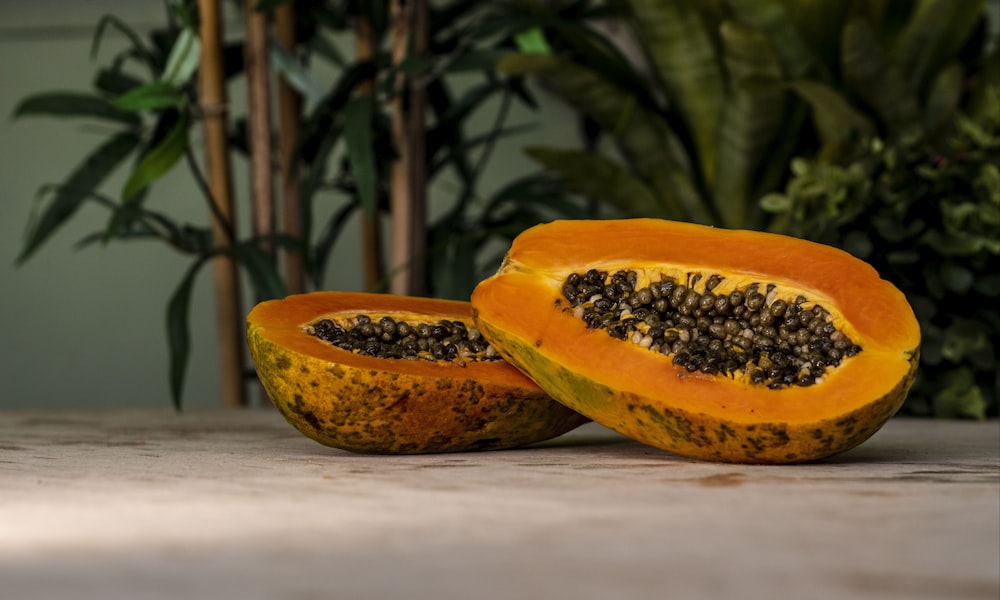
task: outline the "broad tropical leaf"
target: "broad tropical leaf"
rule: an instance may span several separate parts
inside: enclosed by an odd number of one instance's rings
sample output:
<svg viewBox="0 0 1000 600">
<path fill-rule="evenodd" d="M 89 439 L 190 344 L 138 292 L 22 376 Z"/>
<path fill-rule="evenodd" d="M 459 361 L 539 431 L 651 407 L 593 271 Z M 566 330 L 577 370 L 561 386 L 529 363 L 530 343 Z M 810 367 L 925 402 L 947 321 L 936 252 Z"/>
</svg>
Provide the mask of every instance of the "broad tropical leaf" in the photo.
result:
<svg viewBox="0 0 1000 600">
<path fill-rule="evenodd" d="M 635 96 L 612 84 L 590 69 L 552 56 L 519 54 L 506 57 L 497 64 L 502 72 L 522 74 L 532 72 L 536 73 L 559 94 L 562 99 L 599 124 L 614 137 L 626 159 L 662 200 L 667 214 L 673 219 L 712 223 L 716 221 L 692 181 L 690 165 L 683 162 L 684 156 L 675 137 L 662 118 L 643 107 Z"/>
<path fill-rule="evenodd" d="M 524 148 L 526 153 L 562 179 L 571 190 L 600 202 L 611 204 L 625 214 L 637 216 L 660 217 L 669 216 L 662 203 L 643 181 L 636 178 L 628 168 L 599 154 L 590 152 L 536 146 Z"/>
<path fill-rule="evenodd" d="M 739 22 L 766 35 L 782 60 L 786 75 L 791 78 L 801 78 L 817 70 L 820 64 L 792 20 L 782 0 L 726 0 Z"/>
<path fill-rule="evenodd" d="M 725 87 L 721 66 L 711 34 L 707 31 L 694 3 L 683 0 L 633 0 L 630 4 L 635 15 L 632 23 L 644 43 L 643 47 L 681 114 L 693 137 L 704 180 L 714 181 L 718 139 L 717 130 Z"/>
<path fill-rule="evenodd" d="M 735 228 L 746 226 L 748 211 L 752 206 L 755 177 L 762 162 L 786 158 L 768 154 L 768 149 L 778 133 L 785 118 L 786 92 L 782 84 L 782 64 L 766 36 L 732 22 L 726 22 L 720 29 L 723 45 L 723 54 L 730 79 L 730 87 L 726 95 L 720 122 L 717 126 L 719 160 L 712 192 L 714 204 L 724 226 Z"/>
<path fill-rule="evenodd" d="M 874 111 L 881 120 L 889 124 L 896 133 L 920 119 L 919 103 L 914 89 L 910 88 L 899 66 L 889 61 L 868 20 L 857 18 L 847 22 L 842 34 L 841 59 L 844 79 L 854 92 L 860 96 Z"/>
<path fill-rule="evenodd" d="M 870 135 L 875 133 L 874 125 L 868 117 L 854 108 L 844 96 L 831 86 L 812 80 L 791 81 L 788 86 L 805 100 L 812 108 L 813 120 L 825 148 L 832 151 L 839 146 L 848 142 L 860 135 Z"/>
<path fill-rule="evenodd" d="M 959 51 L 983 15 L 984 0 L 915 0 L 910 19 L 896 40 L 891 56 L 907 76 L 910 88 L 922 92 L 930 85 L 935 74 L 947 64 L 956 58 Z"/>
</svg>

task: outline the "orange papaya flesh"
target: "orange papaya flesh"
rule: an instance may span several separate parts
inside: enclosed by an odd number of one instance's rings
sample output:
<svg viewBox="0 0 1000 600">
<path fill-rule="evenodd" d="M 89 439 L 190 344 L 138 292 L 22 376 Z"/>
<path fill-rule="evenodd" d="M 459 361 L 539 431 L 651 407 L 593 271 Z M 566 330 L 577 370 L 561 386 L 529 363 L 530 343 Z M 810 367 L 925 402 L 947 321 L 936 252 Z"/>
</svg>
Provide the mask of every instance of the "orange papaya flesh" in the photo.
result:
<svg viewBox="0 0 1000 600">
<path fill-rule="evenodd" d="M 754 463 L 789 463 L 816 460 L 842 452 L 867 440 L 899 409 L 916 373 L 921 332 L 905 296 L 865 263 L 838 249 L 776 234 L 716 229 L 697 225 L 646 219 L 613 221 L 559 221 L 529 229 L 515 239 L 498 273 L 478 285 L 472 296 L 474 323 L 500 354 L 531 377 L 556 399 L 606 427 L 661 449 L 698 459 Z M 719 276 L 718 293 L 754 284 L 773 284 L 783 298 L 806 297 L 806 306 L 822 305 L 834 326 L 862 349 L 826 370 L 814 385 L 773 388 L 752 383 L 745 374 L 706 374 L 676 365 L 669 356 L 614 338 L 602 329 L 590 327 L 569 309 L 561 290 L 569 274 L 590 270 L 634 272 L 639 287 L 667 276 L 689 281 L 691 273 Z"/>
<path fill-rule="evenodd" d="M 340 348 L 312 334 L 314 324 L 324 319 L 342 323 L 363 314 L 376 321 L 385 316 L 415 324 L 445 320 L 460 321 L 472 327 L 470 305 L 465 302 L 375 294 L 338 292 L 315 292 L 259 303 L 247 316 L 247 343 L 259 378 L 273 404 L 293 427 L 320 444 L 360 453 L 409 454 L 499 449 L 516 447 L 555 437 L 584 423 L 587 419 L 553 400 L 521 372 L 502 360 L 441 360 L 382 358 Z"/>
</svg>

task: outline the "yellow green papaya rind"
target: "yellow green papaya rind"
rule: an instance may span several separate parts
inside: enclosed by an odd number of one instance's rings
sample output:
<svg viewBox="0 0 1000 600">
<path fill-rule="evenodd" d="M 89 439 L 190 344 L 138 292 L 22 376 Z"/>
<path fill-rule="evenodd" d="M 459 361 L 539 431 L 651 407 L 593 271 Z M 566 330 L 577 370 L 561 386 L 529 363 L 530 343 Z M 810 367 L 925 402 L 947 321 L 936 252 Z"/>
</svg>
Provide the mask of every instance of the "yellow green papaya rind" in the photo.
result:
<svg viewBox="0 0 1000 600">
<path fill-rule="evenodd" d="M 602 425 L 650 445 L 690 457 L 729 462 L 786 463 L 816 460 L 850 449 L 874 434 L 901 407 L 916 372 L 920 342 L 919 325 L 903 294 L 868 265 L 838 249 L 788 237 L 752 231 L 721 230 L 698 225 L 648 219 L 612 221 L 558 221 L 529 229 L 516 237 L 499 272 L 478 285 L 471 296 L 475 324 L 498 352 L 561 402 Z M 808 387 L 790 386 L 775 391 L 740 378 L 693 373 L 673 364 L 669 357 L 617 340 L 598 329 L 592 329 L 570 312 L 560 290 L 568 273 L 601 270 L 635 269 L 641 273 L 711 273 L 739 283 L 772 282 L 793 297 L 799 293 L 828 309 L 836 326 L 864 349 L 823 374 L 823 382 Z"/>
<path fill-rule="evenodd" d="M 505 359 L 531 377 L 550 394 L 575 411 L 588 416 L 606 427 L 642 443 L 690 458 L 720 462 L 759 464 L 792 464 L 819 460 L 854 448 L 871 437 L 898 411 L 915 376 L 918 358 L 915 353 L 908 375 L 884 396 L 838 417 L 810 423 L 720 421 L 717 417 L 690 411 L 678 406 L 666 406 L 660 401 L 629 392 L 620 392 L 573 372 L 552 360 L 532 344 L 510 335 L 482 320 L 476 320 L 479 329 Z"/>
<path fill-rule="evenodd" d="M 265 324 L 249 322 L 246 339 L 259 378 L 273 404 L 293 427 L 319 444 L 360 453 L 379 454 L 410 454 L 507 449 L 546 440 L 578 427 L 589 420 L 558 403 L 513 368 L 496 360 L 496 369 L 505 367 L 514 374 L 502 373 L 492 379 L 480 376 L 485 367 L 467 369 L 451 364 L 396 365 L 411 373 L 394 370 L 392 364 L 377 368 L 380 363 L 399 361 L 359 357 L 303 334 L 295 351 L 271 339 L 275 337 L 288 343 L 288 332 L 275 336 Z M 476 377 L 462 376 L 471 370 L 481 374 Z M 344 364 L 358 359 L 359 365 Z M 441 374 L 437 376 L 427 374 L 436 370 Z M 312 345 L 313 351 L 300 351 Z"/>
</svg>

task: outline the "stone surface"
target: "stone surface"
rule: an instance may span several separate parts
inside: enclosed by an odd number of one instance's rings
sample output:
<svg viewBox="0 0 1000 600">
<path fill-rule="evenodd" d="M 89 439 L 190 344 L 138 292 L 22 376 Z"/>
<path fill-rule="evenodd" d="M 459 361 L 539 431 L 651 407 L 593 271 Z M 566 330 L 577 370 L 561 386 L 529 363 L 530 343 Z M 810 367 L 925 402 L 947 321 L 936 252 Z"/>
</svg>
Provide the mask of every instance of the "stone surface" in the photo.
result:
<svg viewBox="0 0 1000 600">
<path fill-rule="evenodd" d="M 995 423 L 894 420 L 862 447 L 817 464 L 780 467 L 742 466 L 695 462 L 648 448 L 592 424 L 535 448 L 489 453 L 395 457 L 355 455 L 321 446 L 296 433 L 273 410 L 221 411 L 199 412 L 0 412 L 0 579 L 3 598 L 416 598 L 457 599 L 758 598 L 997 599 L 1000 595 L 1000 427 Z"/>
</svg>

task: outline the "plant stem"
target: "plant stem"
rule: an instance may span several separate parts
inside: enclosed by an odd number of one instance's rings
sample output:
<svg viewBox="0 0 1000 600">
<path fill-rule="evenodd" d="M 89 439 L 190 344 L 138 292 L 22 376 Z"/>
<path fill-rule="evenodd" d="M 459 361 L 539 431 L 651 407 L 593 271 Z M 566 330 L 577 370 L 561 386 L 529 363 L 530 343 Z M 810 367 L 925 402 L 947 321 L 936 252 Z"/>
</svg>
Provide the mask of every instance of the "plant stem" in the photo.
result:
<svg viewBox="0 0 1000 600">
<path fill-rule="evenodd" d="M 270 72 L 267 53 L 267 13 L 256 10 L 257 0 L 245 0 L 245 24 L 244 59 L 248 90 L 248 126 L 253 227 L 254 235 L 262 239 L 261 245 L 266 252 L 274 254 L 274 245 L 270 241 L 275 230 L 275 214 L 271 164 L 272 164 L 269 78 Z"/>
<path fill-rule="evenodd" d="M 377 202 L 371 214 L 364 210 L 360 210 L 361 239 L 363 267 L 363 286 L 366 291 L 375 291 L 383 281 L 385 275 L 383 264 L 380 222 L 381 210 Z M 374 61 L 375 56 L 375 39 L 371 24 L 367 18 L 359 17 L 355 30 L 356 56 L 358 62 Z M 359 82 L 356 87 L 356 92 L 362 95 L 374 93 L 374 75 Z"/>
<path fill-rule="evenodd" d="M 286 250 L 284 254 L 287 289 L 290 294 L 303 293 L 305 289 L 304 253 L 308 245 L 302 238 L 301 179 L 300 165 L 297 159 L 298 132 L 301 125 L 302 97 L 283 77 L 278 83 L 279 127 L 279 147 L 281 162 L 281 194 L 283 230 L 288 237 L 302 241 L 298 251 Z M 280 4 L 275 10 L 275 33 L 277 41 L 291 54 L 295 53 L 296 42 L 294 6 L 291 2 Z"/>
<path fill-rule="evenodd" d="M 425 140 L 426 74 L 399 75 L 392 110 L 392 125 L 393 137 L 398 156 L 392 167 L 390 199 L 392 219 L 391 292 L 395 294 L 426 295 L 426 173 Z M 426 0 L 392 0 L 390 9 L 392 28 L 393 63 L 399 66 L 407 57 L 419 57 L 426 52 L 428 41 L 428 17 Z"/>
<path fill-rule="evenodd" d="M 200 108 L 204 117 L 205 159 L 210 195 L 218 211 L 213 211 L 212 226 L 214 243 L 221 247 L 232 242 L 232 232 L 226 225 L 235 223 L 228 146 L 225 123 L 227 108 L 221 42 L 220 6 L 218 0 L 199 0 L 202 49 L 200 70 Z M 248 403 L 244 384 L 243 315 L 240 305 L 239 276 L 237 266 L 233 260 L 220 254 L 213 262 L 220 368 L 220 384 L 223 405 L 240 408 Z"/>
</svg>

